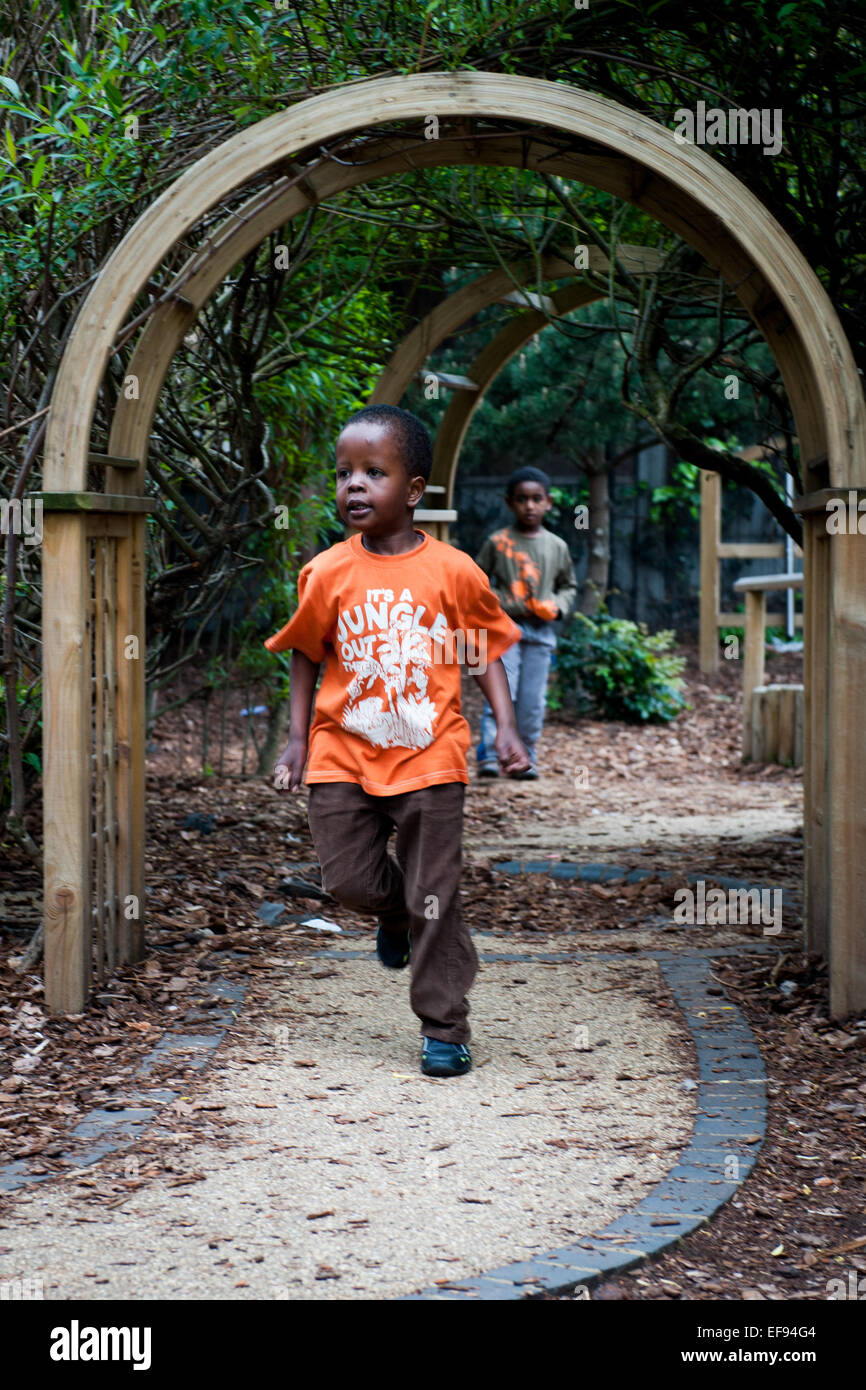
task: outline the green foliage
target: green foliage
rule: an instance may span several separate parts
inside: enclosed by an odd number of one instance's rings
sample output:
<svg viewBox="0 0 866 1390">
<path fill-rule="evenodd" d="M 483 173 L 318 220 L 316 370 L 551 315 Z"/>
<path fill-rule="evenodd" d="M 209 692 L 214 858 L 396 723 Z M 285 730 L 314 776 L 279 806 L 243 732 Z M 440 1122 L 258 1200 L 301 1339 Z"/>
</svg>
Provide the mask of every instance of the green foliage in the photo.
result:
<svg viewBox="0 0 866 1390">
<path fill-rule="evenodd" d="M 610 313 L 606 303 L 594 303 L 576 311 L 539 332 L 518 351 L 497 376 L 474 415 L 461 455 L 461 465 L 471 472 L 483 471 L 491 455 L 502 460 L 502 473 L 527 461 L 553 472 L 574 467 L 576 483 L 588 451 L 611 444 L 617 450 L 636 437 L 637 425 L 621 405 L 620 390 L 623 362 L 621 346 L 609 329 Z M 524 303 L 493 308 L 477 318 L 472 331 L 450 340 L 436 356 L 436 367 L 446 372 L 465 372 L 473 357 L 513 316 L 527 313 Z M 418 402 L 419 413 L 434 425 L 448 401 Z M 562 282 L 548 282 L 542 286 L 545 294 L 562 288 Z"/>
<path fill-rule="evenodd" d="M 670 483 L 650 488 L 649 519 L 656 524 L 667 518 L 674 519 L 683 509 L 691 521 L 698 521 L 700 513 L 700 470 L 696 467 L 676 458 L 669 470 Z"/>
<path fill-rule="evenodd" d="M 660 723 L 672 721 L 686 705 L 680 674 L 686 662 L 671 652 L 674 633 L 666 629 L 650 635 L 645 625 L 614 618 L 603 607 L 593 619 L 578 612 L 560 640 L 548 702 L 550 709 L 573 709 L 578 712 L 593 712 L 605 719 L 625 721 L 631 723 Z"/>
<path fill-rule="evenodd" d="M 556 485 L 551 485 L 550 496 L 553 506 L 545 521 L 546 528 L 558 531 L 563 528 L 567 531 L 573 526 L 575 507 L 581 504 L 587 504 L 589 499 L 589 488 L 585 480 L 581 479 L 577 486 L 564 488 Z"/>
</svg>

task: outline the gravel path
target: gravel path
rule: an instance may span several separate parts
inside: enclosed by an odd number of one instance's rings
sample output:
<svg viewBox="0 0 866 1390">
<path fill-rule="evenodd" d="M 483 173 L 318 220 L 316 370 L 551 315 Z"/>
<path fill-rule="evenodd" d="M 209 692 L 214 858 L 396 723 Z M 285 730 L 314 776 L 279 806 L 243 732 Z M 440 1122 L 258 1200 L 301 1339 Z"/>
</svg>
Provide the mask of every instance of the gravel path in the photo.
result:
<svg viewBox="0 0 866 1390">
<path fill-rule="evenodd" d="M 392 1297 L 531 1256 L 595 1230 L 633 1206 L 670 1169 L 691 1131 L 695 1100 L 681 1082 L 694 1074 L 693 1048 L 676 1008 L 658 1006 L 670 998 L 653 959 L 589 960 L 565 964 L 484 962 L 471 996 L 474 1070 L 464 1078 L 436 1080 L 420 1076 L 418 1024 L 408 1007 L 405 975 L 385 973 L 369 948 L 356 959 L 301 958 L 263 981 L 189 1101 L 213 1112 L 218 1137 L 208 1141 L 175 1136 L 179 1179 L 149 1179 L 110 1209 L 92 1202 L 73 1176 L 11 1195 L 0 1229 L 0 1280 L 42 1278 L 45 1298 L 363 1299 Z M 87 1179 L 136 1169 L 135 1151 L 87 1169 Z"/>
<path fill-rule="evenodd" d="M 539 816 L 537 824 L 522 823 L 509 838 L 507 853 L 510 857 L 532 859 L 552 850 L 582 862 L 589 856 L 610 861 L 636 863 L 656 859 L 655 845 L 663 844 L 669 852 L 687 853 L 690 864 L 700 865 L 702 851 L 716 848 L 733 823 L 733 811 L 720 793 L 718 809 L 712 813 L 690 814 L 627 811 L 595 812 L 579 821 L 575 818 L 567 827 L 546 825 Z M 736 834 L 741 847 L 798 831 L 802 825 L 801 806 L 779 807 L 776 788 L 756 788 L 754 793 L 765 792 L 767 806 L 743 809 L 736 813 Z M 485 829 L 466 835 L 466 861 L 484 863 L 502 853 L 502 844 Z M 559 801 L 560 787 L 549 777 L 551 793 Z"/>
</svg>

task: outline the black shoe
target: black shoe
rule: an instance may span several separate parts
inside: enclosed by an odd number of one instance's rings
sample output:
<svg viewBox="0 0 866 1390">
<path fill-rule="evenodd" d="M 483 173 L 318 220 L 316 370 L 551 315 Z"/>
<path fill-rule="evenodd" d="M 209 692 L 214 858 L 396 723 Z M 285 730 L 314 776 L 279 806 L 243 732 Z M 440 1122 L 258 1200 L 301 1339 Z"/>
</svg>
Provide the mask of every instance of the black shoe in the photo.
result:
<svg viewBox="0 0 866 1390">
<path fill-rule="evenodd" d="M 477 771 L 479 777 L 497 777 L 500 775 L 498 763 L 489 761 L 479 763 Z"/>
<path fill-rule="evenodd" d="M 422 1045 L 421 1070 L 423 1074 L 436 1077 L 445 1077 L 461 1075 L 469 1071 L 472 1064 L 470 1052 L 466 1044 L 454 1044 L 424 1036 Z"/>
<path fill-rule="evenodd" d="M 411 942 L 409 934 L 391 934 L 386 932 L 380 922 L 378 926 L 376 942 L 376 952 L 379 959 L 386 967 L 394 969 L 402 969 L 408 965 L 411 954 Z"/>
<path fill-rule="evenodd" d="M 508 774 L 515 780 L 534 780 L 539 778 L 540 774 L 534 766 L 525 770 Z"/>
</svg>

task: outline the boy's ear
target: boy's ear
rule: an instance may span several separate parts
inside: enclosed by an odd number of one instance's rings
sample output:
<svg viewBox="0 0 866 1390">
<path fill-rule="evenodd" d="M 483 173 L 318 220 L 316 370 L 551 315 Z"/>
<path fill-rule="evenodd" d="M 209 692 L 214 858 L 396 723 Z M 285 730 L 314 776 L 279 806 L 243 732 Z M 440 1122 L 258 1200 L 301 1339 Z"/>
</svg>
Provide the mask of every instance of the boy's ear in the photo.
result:
<svg viewBox="0 0 866 1390">
<path fill-rule="evenodd" d="M 422 498 L 427 486 L 427 480 L 418 475 L 409 480 L 409 504 L 415 506 Z"/>
</svg>

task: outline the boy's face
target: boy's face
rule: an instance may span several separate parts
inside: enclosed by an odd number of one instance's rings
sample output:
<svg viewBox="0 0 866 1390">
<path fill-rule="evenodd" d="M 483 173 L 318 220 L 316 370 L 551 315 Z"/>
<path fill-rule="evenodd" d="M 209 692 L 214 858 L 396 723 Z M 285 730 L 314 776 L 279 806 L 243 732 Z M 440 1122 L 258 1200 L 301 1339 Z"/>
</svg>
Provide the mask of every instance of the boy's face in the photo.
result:
<svg viewBox="0 0 866 1390">
<path fill-rule="evenodd" d="M 362 421 L 351 422 L 339 435 L 336 447 L 336 500 L 340 518 L 366 535 L 383 536 L 398 531 L 406 525 L 409 511 L 421 501 L 426 481 L 421 477 L 408 478 L 396 432 L 385 423 Z"/>
<path fill-rule="evenodd" d="M 545 515 L 552 508 L 552 501 L 542 485 L 533 481 L 522 481 L 515 487 L 511 497 L 506 499 L 515 517 L 518 526 L 522 529 L 533 530 L 540 526 Z"/>
</svg>

